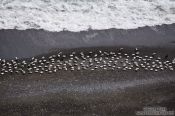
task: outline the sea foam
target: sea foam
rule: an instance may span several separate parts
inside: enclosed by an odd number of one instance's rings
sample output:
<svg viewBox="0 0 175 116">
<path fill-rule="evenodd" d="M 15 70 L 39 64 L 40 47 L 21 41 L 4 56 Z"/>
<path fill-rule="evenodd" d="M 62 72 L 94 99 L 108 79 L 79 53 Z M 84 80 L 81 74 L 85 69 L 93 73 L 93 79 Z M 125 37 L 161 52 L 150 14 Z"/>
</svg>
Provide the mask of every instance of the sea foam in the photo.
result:
<svg viewBox="0 0 175 116">
<path fill-rule="evenodd" d="M 90 28 L 99 30 L 102 29 L 116 28 L 119 29 L 132 29 L 145 26 L 150 26 L 175 23 L 175 0 L 0 0 L 0 29 L 17 29 L 22 30 L 34 28 L 35 29 L 42 29 L 50 31 L 59 31 L 66 30 L 73 31 L 78 32 L 76 31 L 86 30 Z"/>
</svg>

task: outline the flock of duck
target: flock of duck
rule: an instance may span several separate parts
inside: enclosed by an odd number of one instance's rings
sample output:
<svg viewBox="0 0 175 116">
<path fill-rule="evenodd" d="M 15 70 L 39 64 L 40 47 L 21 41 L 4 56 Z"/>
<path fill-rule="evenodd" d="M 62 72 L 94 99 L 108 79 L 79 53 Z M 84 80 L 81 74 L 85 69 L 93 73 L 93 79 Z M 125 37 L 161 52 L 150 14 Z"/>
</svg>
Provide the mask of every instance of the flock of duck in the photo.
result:
<svg viewBox="0 0 175 116">
<path fill-rule="evenodd" d="M 48 56 L 42 56 L 39 58 L 33 58 L 25 60 L 18 59 L 17 56 L 15 59 L 11 60 L 0 59 L 0 76 L 10 74 L 28 74 L 37 73 L 41 74 L 48 73 L 55 73 L 61 70 L 70 71 L 91 70 L 91 71 L 98 70 L 120 70 L 124 71 L 128 70 L 132 70 L 136 71 L 141 70 L 155 71 L 156 72 L 158 71 L 169 70 L 173 71 L 175 68 L 175 57 L 172 61 L 166 60 L 164 60 L 155 53 L 150 54 L 152 55 L 146 56 L 141 56 L 139 50 L 136 48 L 134 53 L 130 54 L 125 53 L 123 52 L 123 48 L 120 48 L 117 52 L 112 51 L 108 51 L 108 52 L 104 51 L 92 52 L 93 51 L 85 52 L 72 52 L 68 54 L 63 54 L 65 53 L 60 52 L 56 54 Z"/>
</svg>

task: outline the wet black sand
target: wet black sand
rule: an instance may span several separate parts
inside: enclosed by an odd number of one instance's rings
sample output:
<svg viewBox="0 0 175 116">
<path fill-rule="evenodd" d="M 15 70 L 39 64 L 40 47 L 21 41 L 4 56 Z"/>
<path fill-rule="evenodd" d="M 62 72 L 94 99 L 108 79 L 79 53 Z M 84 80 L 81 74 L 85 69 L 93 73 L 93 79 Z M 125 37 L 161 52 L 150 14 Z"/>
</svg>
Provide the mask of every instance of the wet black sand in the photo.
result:
<svg viewBox="0 0 175 116">
<path fill-rule="evenodd" d="M 153 27 L 144 27 L 136 29 L 124 30 L 113 29 L 103 30 L 93 30 L 78 32 L 71 32 L 67 31 L 59 32 L 49 32 L 42 30 L 34 30 L 32 29 L 23 31 L 17 30 L 0 30 L 0 57 L 3 58 L 12 58 L 17 57 L 22 58 L 31 57 L 37 55 L 48 53 L 62 49 L 82 48 L 97 47 L 118 47 L 123 46 L 136 48 L 135 47 L 141 48 L 144 47 L 153 48 L 157 48 L 174 49 L 175 47 L 175 24 L 171 24 L 173 25 L 165 25 Z"/>
<path fill-rule="evenodd" d="M 166 70 L 157 72 L 140 70 L 137 72 L 130 70 L 125 71 L 119 70 L 107 70 L 105 71 L 100 69 L 93 71 L 89 70 L 71 71 L 66 71 L 62 70 L 52 74 L 45 73 L 45 74 L 8 75 L 0 77 L 0 115 L 29 116 L 33 115 L 36 116 L 50 116 L 114 116 L 118 115 L 129 116 L 135 115 L 135 111 L 142 110 L 143 107 L 148 106 L 157 106 L 166 107 L 170 110 L 175 110 L 175 71 Z M 134 30 L 127 30 L 129 31 L 111 29 L 111 30 L 96 31 L 82 32 L 78 33 L 66 32 L 54 33 L 32 30 L 23 31 L 11 30 L 1 30 L 0 35 L 0 57 L 10 59 L 16 56 L 20 58 L 29 58 L 35 56 L 39 58 L 44 55 L 45 56 L 57 53 L 57 51 L 63 51 L 67 53 L 74 51 L 78 52 L 81 51 L 85 52 L 102 50 L 109 51 L 116 51 L 123 47 L 126 53 L 131 54 L 136 47 L 140 49 L 140 56 L 149 55 L 154 52 L 165 60 L 172 60 L 175 56 L 175 43 L 174 45 L 175 37 L 175 24 L 171 25 L 165 25 L 152 28 L 146 27 Z M 93 33 L 97 33 L 100 35 L 92 37 L 87 41 L 82 38 L 88 35 L 93 35 Z M 111 37 L 113 39 L 106 39 Z"/>
</svg>

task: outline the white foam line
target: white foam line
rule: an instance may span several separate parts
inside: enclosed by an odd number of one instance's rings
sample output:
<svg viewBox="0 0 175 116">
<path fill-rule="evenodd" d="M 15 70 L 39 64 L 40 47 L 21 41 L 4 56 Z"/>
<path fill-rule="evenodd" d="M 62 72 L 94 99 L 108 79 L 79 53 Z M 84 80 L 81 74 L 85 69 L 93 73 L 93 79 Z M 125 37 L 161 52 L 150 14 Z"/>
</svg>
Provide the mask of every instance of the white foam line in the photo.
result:
<svg viewBox="0 0 175 116">
<path fill-rule="evenodd" d="M 0 0 L 0 29 L 12 29 L 16 28 L 17 29 L 22 30 L 34 28 L 35 29 L 42 29 L 50 31 L 61 31 L 64 29 L 71 31 L 77 31 L 86 30 L 90 27 L 93 29 L 107 29 L 111 28 L 124 29 L 132 29 L 145 26 L 150 26 L 175 23 L 175 0 L 90 0 L 70 0 L 67 2 L 69 0 Z"/>
</svg>

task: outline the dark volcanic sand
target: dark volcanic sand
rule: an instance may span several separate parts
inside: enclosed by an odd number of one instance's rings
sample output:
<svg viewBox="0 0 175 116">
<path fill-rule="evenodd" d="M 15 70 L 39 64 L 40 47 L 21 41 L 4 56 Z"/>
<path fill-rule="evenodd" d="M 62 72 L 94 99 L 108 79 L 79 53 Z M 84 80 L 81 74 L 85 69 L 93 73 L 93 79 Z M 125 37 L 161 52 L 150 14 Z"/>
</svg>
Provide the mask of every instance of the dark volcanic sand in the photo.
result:
<svg viewBox="0 0 175 116">
<path fill-rule="evenodd" d="M 16 115 L 14 114 L 23 115 L 51 115 L 55 114 L 63 115 L 80 115 L 78 116 L 95 115 L 106 116 L 119 114 L 122 115 L 134 115 L 134 112 L 141 109 L 146 106 L 159 106 L 166 107 L 170 110 L 174 109 L 175 85 L 175 77 L 174 79 L 175 72 L 146 72 L 140 71 L 138 72 L 128 71 L 73 71 L 75 72 L 68 71 L 61 71 L 54 74 L 45 74 L 41 75 L 37 74 L 24 76 L 10 76 L 3 80 L 5 81 L 1 81 L 1 95 L 0 99 L 1 99 L 0 105 L 1 115 Z"/>
<path fill-rule="evenodd" d="M 170 110 L 175 110 L 175 71 L 166 70 L 157 72 L 140 70 L 137 72 L 130 70 L 131 71 L 114 70 L 116 71 L 108 70 L 103 70 L 99 69 L 94 71 L 87 70 L 75 71 L 64 71 L 62 70 L 52 74 L 45 73 L 45 74 L 8 75 L 0 77 L 0 115 L 20 116 L 44 116 L 112 116 L 120 115 L 127 116 L 134 116 L 136 111 L 141 110 L 146 106 L 157 106 L 166 107 Z M 134 30 L 117 30 L 113 29 L 109 30 L 84 32 L 77 33 L 67 32 L 54 33 L 32 30 L 23 31 L 11 30 L 1 30 L 0 35 L 0 57 L 10 59 L 16 56 L 23 58 L 28 58 L 37 55 L 44 55 L 53 54 L 62 49 L 66 52 L 75 51 L 85 51 L 83 52 L 100 50 L 111 51 L 117 51 L 122 46 L 127 54 L 133 52 L 135 47 L 140 48 L 141 56 L 145 55 L 149 55 L 153 52 L 157 52 L 158 56 L 165 58 L 166 54 L 169 57 L 163 60 L 172 60 L 175 56 L 175 47 L 174 43 L 175 31 L 175 24 L 172 25 L 165 25 L 153 28 L 147 27 Z M 82 37 L 86 36 L 93 33 L 98 33 L 97 38 L 93 37 L 87 41 L 84 41 Z M 74 49 L 74 48 L 84 47 L 80 49 Z M 106 39 L 110 37 L 114 39 Z M 132 42 L 128 39 L 134 40 Z"/>
<path fill-rule="evenodd" d="M 173 25 L 165 25 L 153 27 L 144 27 L 136 29 L 124 30 L 113 29 L 103 30 L 94 30 L 78 32 L 71 32 L 67 31 L 59 32 L 49 32 L 42 30 L 33 30 L 33 29 L 21 31 L 19 30 L 0 30 L 0 58 L 12 58 L 16 57 L 23 58 L 31 57 L 37 55 L 48 53 L 52 51 L 63 49 L 81 48 L 86 47 L 84 48 L 91 47 L 120 47 L 118 46 L 135 47 L 141 48 L 143 47 L 154 48 L 158 48 L 160 47 L 168 49 L 170 48 L 173 49 L 175 48 L 175 24 L 171 24 Z"/>
</svg>

